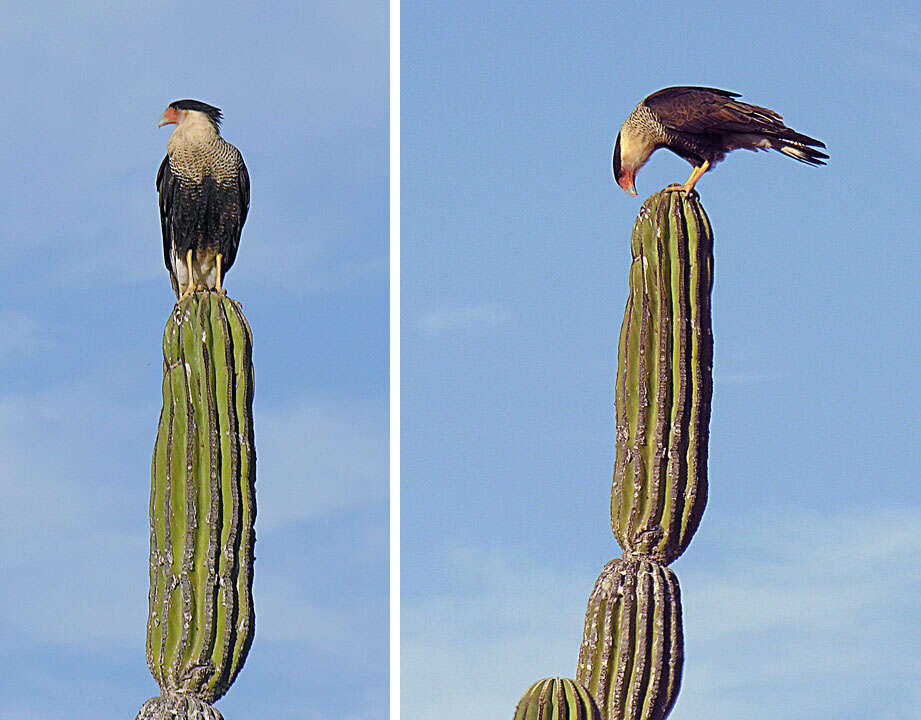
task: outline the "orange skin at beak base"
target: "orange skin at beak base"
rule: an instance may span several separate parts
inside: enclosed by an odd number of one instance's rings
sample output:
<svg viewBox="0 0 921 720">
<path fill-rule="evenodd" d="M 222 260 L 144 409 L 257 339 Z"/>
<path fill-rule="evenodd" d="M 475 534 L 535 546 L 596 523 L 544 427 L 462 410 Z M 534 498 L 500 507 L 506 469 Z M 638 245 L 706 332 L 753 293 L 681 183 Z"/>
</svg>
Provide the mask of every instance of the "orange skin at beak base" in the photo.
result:
<svg viewBox="0 0 921 720">
<path fill-rule="evenodd" d="M 168 107 L 164 112 L 158 123 L 158 128 L 168 124 L 178 124 L 180 117 L 180 111 L 179 111 L 172 107 Z"/>
<path fill-rule="evenodd" d="M 617 179 L 618 185 L 628 194 L 636 197 L 637 193 L 634 182 L 634 174 L 627 172 L 623 172 Z"/>
</svg>

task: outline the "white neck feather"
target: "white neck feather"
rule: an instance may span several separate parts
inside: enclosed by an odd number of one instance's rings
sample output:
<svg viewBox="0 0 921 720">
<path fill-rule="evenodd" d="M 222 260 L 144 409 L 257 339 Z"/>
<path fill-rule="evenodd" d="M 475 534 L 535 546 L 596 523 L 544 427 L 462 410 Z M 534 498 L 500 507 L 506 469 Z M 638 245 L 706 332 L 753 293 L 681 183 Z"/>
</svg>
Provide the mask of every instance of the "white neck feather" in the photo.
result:
<svg viewBox="0 0 921 720">
<path fill-rule="evenodd" d="M 636 133 L 625 123 L 620 135 L 621 163 L 623 167 L 635 171 L 639 169 L 648 159 L 655 147 L 647 143 L 642 136 Z"/>
<path fill-rule="evenodd" d="M 198 144 L 205 143 L 215 138 L 219 134 L 208 116 L 202 112 L 190 110 L 183 110 L 180 120 L 168 141 L 168 151 L 179 145 Z"/>
</svg>

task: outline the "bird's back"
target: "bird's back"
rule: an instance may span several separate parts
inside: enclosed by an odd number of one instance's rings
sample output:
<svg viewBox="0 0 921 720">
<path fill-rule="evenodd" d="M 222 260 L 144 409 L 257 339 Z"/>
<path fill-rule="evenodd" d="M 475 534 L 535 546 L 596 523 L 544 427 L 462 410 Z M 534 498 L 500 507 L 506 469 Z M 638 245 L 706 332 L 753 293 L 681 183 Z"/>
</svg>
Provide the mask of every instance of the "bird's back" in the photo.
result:
<svg viewBox="0 0 921 720">
<path fill-rule="evenodd" d="M 249 203 L 249 177 L 241 155 L 235 146 L 216 135 L 203 142 L 170 142 L 157 180 L 163 229 L 164 259 L 172 275 L 187 275 L 184 267 L 179 267 L 188 250 L 194 250 L 196 262 L 210 267 L 219 252 L 222 256 L 222 276 L 234 262 Z"/>
</svg>

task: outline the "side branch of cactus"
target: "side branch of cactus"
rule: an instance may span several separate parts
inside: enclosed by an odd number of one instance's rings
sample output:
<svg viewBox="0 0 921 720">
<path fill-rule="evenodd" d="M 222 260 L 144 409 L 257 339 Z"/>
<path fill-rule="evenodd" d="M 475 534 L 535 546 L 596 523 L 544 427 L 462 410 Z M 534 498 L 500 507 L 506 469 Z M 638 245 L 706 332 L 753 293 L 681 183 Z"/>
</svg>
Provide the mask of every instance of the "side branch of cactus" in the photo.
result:
<svg viewBox="0 0 921 720">
<path fill-rule="evenodd" d="M 517 705 L 513 720 L 601 720 L 600 710 L 588 689 L 574 680 L 561 678 L 546 678 L 535 683 L 527 690 Z"/>
</svg>

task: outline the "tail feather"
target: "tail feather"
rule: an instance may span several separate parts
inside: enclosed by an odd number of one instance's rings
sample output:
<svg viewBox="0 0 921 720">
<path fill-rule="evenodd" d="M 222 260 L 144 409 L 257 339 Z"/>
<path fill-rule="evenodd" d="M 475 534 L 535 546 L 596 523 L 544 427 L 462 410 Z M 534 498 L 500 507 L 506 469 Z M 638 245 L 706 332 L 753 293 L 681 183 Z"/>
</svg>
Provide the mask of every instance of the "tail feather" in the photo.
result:
<svg viewBox="0 0 921 720">
<path fill-rule="evenodd" d="M 779 138 L 793 142 L 800 145 L 806 145 L 824 148 L 827 146 L 821 141 L 796 131 L 791 128 L 784 126 L 782 130 L 771 134 Z"/>
<path fill-rule="evenodd" d="M 786 155 L 800 162 L 811 165 L 825 165 L 830 156 L 804 143 L 786 139 L 787 138 L 776 138 L 772 144 L 773 148 Z M 824 148 L 824 144 L 818 141 L 812 141 Z"/>
</svg>

